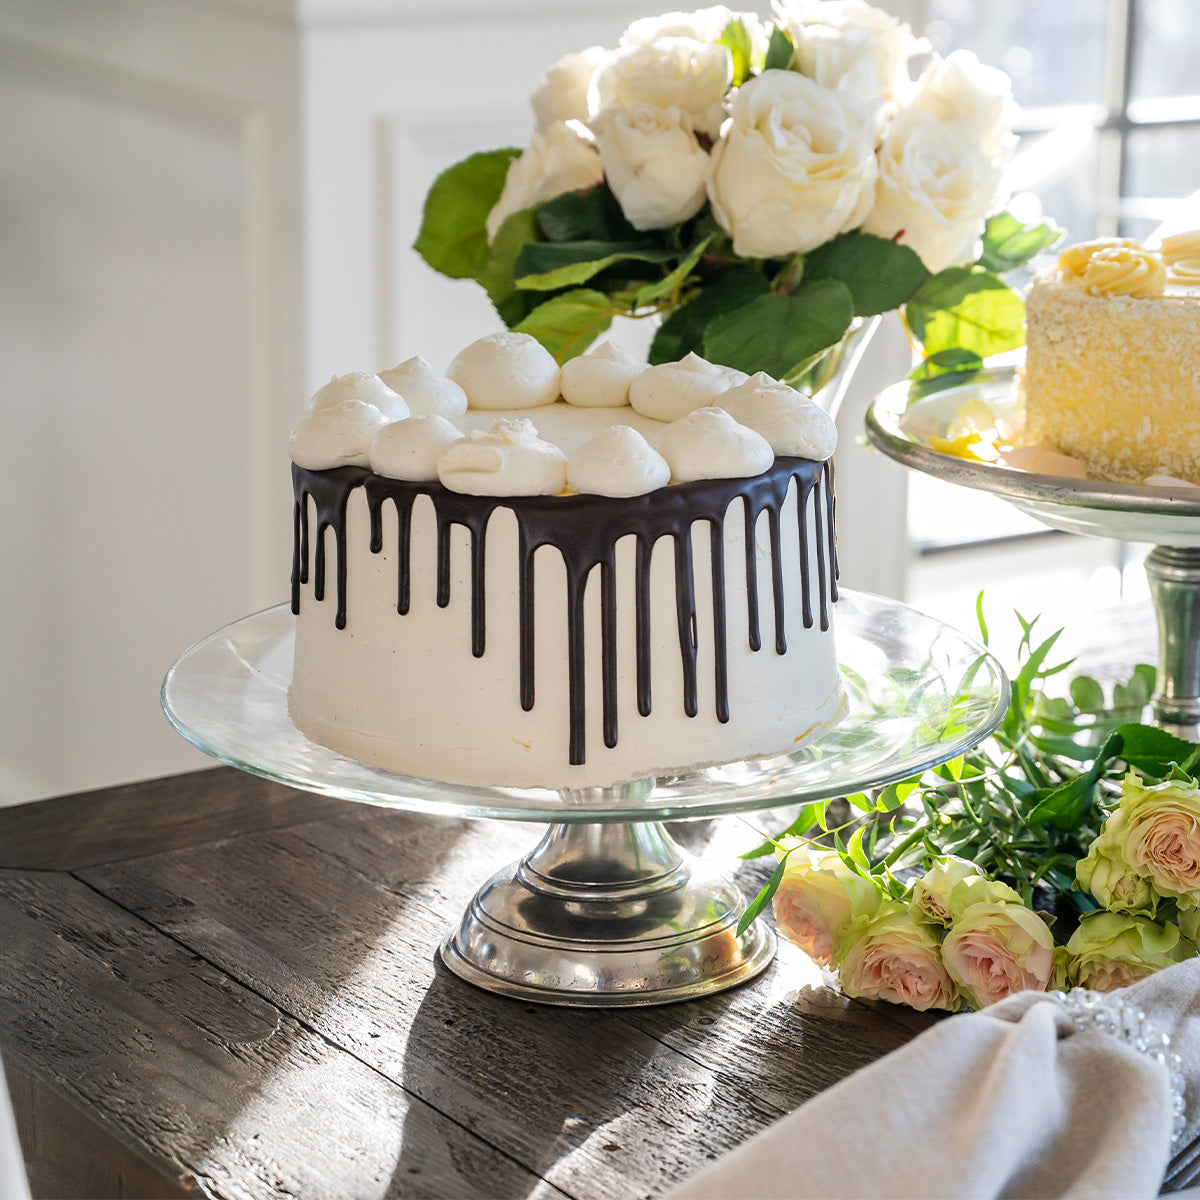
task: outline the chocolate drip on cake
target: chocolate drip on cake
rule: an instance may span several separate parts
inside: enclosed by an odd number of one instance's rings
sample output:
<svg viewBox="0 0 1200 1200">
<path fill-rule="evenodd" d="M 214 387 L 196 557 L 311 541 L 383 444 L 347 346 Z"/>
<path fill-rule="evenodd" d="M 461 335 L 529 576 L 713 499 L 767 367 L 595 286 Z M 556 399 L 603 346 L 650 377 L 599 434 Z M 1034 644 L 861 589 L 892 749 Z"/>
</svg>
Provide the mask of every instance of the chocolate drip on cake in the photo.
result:
<svg viewBox="0 0 1200 1200">
<path fill-rule="evenodd" d="M 467 528 L 471 547 L 471 652 L 478 658 L 486 652 L 486 529 L 496 508 L 505 507 L 515 515 L 518 531 L 520 703 L 526 712 L 535 706 L 535 554 L 541 546 L 552 546 L 566 567 L 568 617 L 569 759 L 572 766 L 586 762 L 584 594 L 592 568 L 599 568 L 603 739 L 610 749 L 618 743 L 616 546 L 622 537 L 636 537 L 634 597 L 637 709 L 645 717 L 652 709 L 649 613 L 650 569 L 653 549 L 663 537 L 672 537 L 677 624 L 684 683 L 682 705 L 688 717 L 698 713 L 697 655 L 702 635 L 697 626 L 692 530 L 697 521 L 710 526 L 715 714 L 721 723 L 729 720 L 724 523 L 731 503 L 742 500 L 746 534 L 745 581 L 750 649 L 761 648 L 758 583 L 753 534 L 764 511 L 768 522 L 776 653 L 787 653 L 780 518 L 789 489 L 795 480 L 802 587 L 800 613 L 805 628 L 814 621 L 806 514 L 811 500 L 817 568 L 817 614 L 822 631 L 829 628 L 829 605 L 838 598 L 831 468 L 829 464 L 781 456 L 770 470 L 752 478 L 706 480 L 667 487 L 643 496 L 620 499 L 596 496 L 474 497 L 448 491 L 439 484 L 390 480 L 353 466 L 315 472 L 292 465 L 295 500 L 291 611 L 299 613 L 301 585 L 309 581 L 309 558 L 313 557 L 313 595 L 321 601 L 325 590 L 325 534 L 333 530 L 337 595 L 336 628 L 346 627 L 347 505 L 354 488 L 363 487 L 370 517 L 370 552 L 383 551 L 383 505 L 392 501 L 398 514 L 397 611 L 406 615 L 410 606 L 412 510 L 418 496 L 427 496 L 433 504 L 436 524 L 436 603 L 445 608 L 451 600 L 450 545 L 453 525 Z M 310 501 L 316 517 L 316 548 L 310 552 Z"/>
</svg>

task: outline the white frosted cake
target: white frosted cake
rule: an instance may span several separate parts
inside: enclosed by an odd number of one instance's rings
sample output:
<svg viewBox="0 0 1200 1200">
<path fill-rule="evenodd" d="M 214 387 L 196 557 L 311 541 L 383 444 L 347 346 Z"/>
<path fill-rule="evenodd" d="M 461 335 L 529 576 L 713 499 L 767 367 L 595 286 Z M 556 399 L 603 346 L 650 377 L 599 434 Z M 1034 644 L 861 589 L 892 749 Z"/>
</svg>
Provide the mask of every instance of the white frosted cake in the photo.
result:
<svg viewBox="0 0 1200 1200">
<path fill-rule="evenodd" d="M 503 333 L 472 343 L 440 378 L 419 358 L 386 373 L 340 376 L 315 396 L 291 440 L 296 506 L 292 606 L 297 615 L 295 663 L 288 708 L 304 735 L 343 754 L 411 776 L 461 783 L 550 788 L 597 786 L 788 751 L 818 735 L 845 710 L 831 624 L 837 577 L 830 456 L 836 440 L 831 420 L 806 398 L 761 374 L 752 378 L 694 357 L 650 369 L 608 346 L 559 368 L 539 344 L 521 334 Z"/>
</svg>

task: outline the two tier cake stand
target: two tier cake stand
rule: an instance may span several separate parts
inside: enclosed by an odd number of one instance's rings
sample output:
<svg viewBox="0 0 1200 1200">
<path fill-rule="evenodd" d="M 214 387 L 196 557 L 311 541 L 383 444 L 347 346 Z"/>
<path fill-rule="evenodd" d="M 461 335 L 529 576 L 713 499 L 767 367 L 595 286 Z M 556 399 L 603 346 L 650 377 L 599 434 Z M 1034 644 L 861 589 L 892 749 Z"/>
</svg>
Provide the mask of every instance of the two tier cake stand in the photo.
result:
<svg viewBox="0 0 1200 1200">
<path fill-rule="evenodd" d="M 1063 531 L 1154 544 L 1145 564 L 1159 628 L 1159 657 L 1156 690 L 1150 702 L 1155 723 L 1180 737 L 1200 742 L 1200 488 L 1170 488 L 1041 475 L 988 463 L 965 460 L 931 447 L 931 436 L 945 436 L 965 404 L 980 400 L 994 413 L 1016 412 L 1020 403 L 1013 367 L 980 372 L 971 382 L 910 402 L 907 382 L 884 390 L 867 412 L 867 432 L 872 444 L 897 461 L 940 479 L 1000 496 L 1049 526 Z"/>
<path fill-rule="evenodd" d="M 737 813 L 845 795 L 915 774 L 960 754 L 987 736 L 1001 721 L 1008 705 L 1008 682 L 996 661 L 968 637 L 895 601 L 845 592 L 836 609 L 836 638 L 850 706 L 842 721 L 813 745 L 785 755 L 604 788 L 549 790 L 465 786 L 405 777 L 340 756 L 300 735 L 288 717 L 286 696 L 292 669 L 294 618 L 284 605 L 245 618 L 202 640 L 184 653 L 164 679 L 161 702 L 170 721 L 189 741 L 218 760 L 284 784 L 347 800 L 444 815 L 549 822 L 548 830 L 531 853 L 484 884 L 442 947 L 442 960 L 457 975 L 490 991 L 535 1002 L 584 1006 L 644 1005 L 689 999 L 744 982 L 765 968 L 774 952 L 774 936 L 762 921 L 737 932 L 746 902 L 731 879 L 681 851 L 662 822 Z"/>
</svg>

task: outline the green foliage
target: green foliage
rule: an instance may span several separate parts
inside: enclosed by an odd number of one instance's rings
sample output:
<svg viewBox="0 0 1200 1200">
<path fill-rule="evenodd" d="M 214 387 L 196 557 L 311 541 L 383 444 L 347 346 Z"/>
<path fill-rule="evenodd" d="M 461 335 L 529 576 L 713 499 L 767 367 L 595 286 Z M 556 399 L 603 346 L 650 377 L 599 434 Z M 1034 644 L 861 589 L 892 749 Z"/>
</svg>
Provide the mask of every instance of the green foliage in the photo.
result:
<svg viewBox="0 0 1200 1200">
<path fill-rule="evenodd" d="M 754 299 L 769 292 L 769 283 L 762 271 L 752 265 L 734 267 L 668 315 L 656 333 L 649 352 L 649 361 L 653 364 L 677 361 L 692 352 L 703 355 L 706 330 L 710 323 L 727 311 L 740 309 Z"/>
<path fill-rule="evenodd" d="M 853 319 L 853 303 L 849 288 L 834 280 L 823 280 L 805 286 L 790 295 L 773 292 L 757 297 L 742 307 L 723 312 L 710 321 L 704 335 L 705 357 L 714 362 L 737 368 L 750 374 L 761 370 L 778 379 L 784 378 L 796 367 L 841 340 Z"/>
<path fill-rule="evenodd" d="M 515 327 L 516 331 L 529 334 L 542 343 L 560 365 L 585 351 L 595 338 L 607 328 L 616 312 L 610 298 L 602 292 L 589 289 L 574 289 L 546 301 L 535 308 Z"/>
<path fill-rule="evenodd" d="M 582 191 L 565 193 L 541 205 L 538 211 L 538 227 L 544 239 L 553 242 L 597 241 L 602 242 L 635 242 L 641 236 L 628 222 L 611 191 L 605 186 L 596 186 Z"/>
<path fill-rule="evenodd" d="M 477 280 L 484 288 L 497 311 L 508 327 L 512 327 L 525 318 L 544 298 L 517 288 L 514 276 L 515 261 L 522 248 L 536 237 L 537 209 L 533 208 L 510 214 L 500 226 L 491 244 L 488 258 Z"/>
<path fill-rule="evenodd" d="M 983 367 L 983 359 L 976 351 L 959 348 L 938 351 L 925 359 L 909 374 L 913 383 L 909 390 L 908 401 L 909 405 L 940 390 L 969 382 Z"/>
<path fill-rule="evenodd" d="M 967 350 L 982 358 L 1022 346 L 1024 338 L 1024 304 L 1020 296 L 993 273 L 980 267 L 950 267 L 929 278 L 906 305 L 905 314 L 909 328 L 927 357 L 948 350 Z"/>
<path fill-rule="evenodd" d="M 586 240 L 571 242 L 527 242 L 517 255 L 514 268 L 516 287 L 525 290 L 551 290 L 578 285 L 618 263 L 640 262 L 649 263 L 664 263 L 677 255 L 676 251 L 656 245 L 649 241 L 619 243 L 603 241 Z"/>
<path fill-rule="evenodd" d="M 763 69 L 786 69 L 790 68 L 795 52 L 795 46 L 790 36 L 785 29 L 778 25 L 773 25 L 771 31 Z"/>
<path fill-rule="evenodd" d="M 983 238 L 983 250 L 979 260 L 980 265 L 993 272 L 1001 273 L 1020 267 L 1037 254 L 1051 247 L 1061 239 L 1063 231 L 1050 220 L 1034 226 L 1025 226 L 1010 213 L 1004 212 L 992 217 L 987 221 Z"/>
<path fill-rule="evenodd" d="M 1052 657 L 1061 631 L 1042 639 L 1035 634 L 1037 622 L 1017 615 L 1021 636 L 1009 707 L 1000 729 L 982 744 L 935 769 L 888 786 L 877 793 L 844 797 L 854 815 L 848 823 L 830 827 L 828 802 L 807 803 L 788 827 L 745 858 L 771 853 L 785 836 L 813 839 L 836 850 L 848 867 L 871 878 L 887 895 L 903 896 L 909 879 L 942 855 L 955 855 L 977 864 L 985 873 L 1014 887 L 1031 908 L 1035 893 L 1043 904 L 1048 898 L 1065 919 L 1055 936 L 1064 941 L 1080 913 L 1096 905 L 1075 889 L 1075 863 L 1084 856 L 1115 800 L 1120 781 L 1131 768 L 1155 780 L 1200 768 L 1200 747 L 1139 721 L 1154 684 L 1154 668 L 1141 663 L 1128 681 L 1115 685 L 1110 702 L 1099 682 L 1083 674 L 1070 679 L 1062 696 L 1048 696 L 1045 685 L 1071 666 Z M 921 701 L 906 673 L 886 681 L 881 702 L 899 711 L 920 712 Z M 759 896 L 767 904 L 783 877 L 780 870 Z M 990 637 L 980 597 L 976 608 L 983 643 Z M 974 673 L 968 670 L 956 691 L 968 696 Z"/>
<path fill-rule="evenodd" d="M 805 281 L 831 279 L 844 283 L 852 295 L 855 315 L 870 316 L 889 312 L 908 302 L 932 276 L 913 250 L 887 239 L 864 233 L 849 233 L 836 238 L 810 253 L 805 262 Z"/>
<path fill-rule="evenodd" d="M 499 198 L 510 163 L 521 153 L 517 148 L 507 148 L 473 155 L 449 168 L 437 177 L 426 198 L 422 220 L 414 248 L 435 270 L 453 278 L 477 278 L 487 263 L 489 255 L 486 219 Z"/>
<path fill-rule="evenodd" d="M 748 78 L 751 69 L 752 41 L 750 33 L 743 21 L 735 18 L 727 23 L 716 42 L 730 49 L 733 65 L 732 87 L 739 87 Z"/>
</svg>

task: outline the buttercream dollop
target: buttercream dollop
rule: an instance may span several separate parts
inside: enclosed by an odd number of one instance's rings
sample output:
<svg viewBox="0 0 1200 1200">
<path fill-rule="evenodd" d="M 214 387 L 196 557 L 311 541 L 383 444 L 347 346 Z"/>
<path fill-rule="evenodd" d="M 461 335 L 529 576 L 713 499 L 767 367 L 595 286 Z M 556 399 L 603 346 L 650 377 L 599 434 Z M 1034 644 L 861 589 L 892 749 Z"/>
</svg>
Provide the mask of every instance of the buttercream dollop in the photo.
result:
<svg viewBox="0 0 1200 1200">
<path fill-rule="evenodd" d="M 627 497 L 645 494 L 667 485 L 671 477 L 671 466 L 637 431 L 626 425 L 614 425 L 600 432 L 575 451 L 567 461 L 567 483 L 576 492 L 616 497 Z"/>
<path fill-rule="evenodd" d="M 629 404 L 629 391 L 632 380 L 647 369 L 645 363 L 610 342 L 605 342 L 596 349 L 568 361 L 561 369 L 561 387 L 563 399 L 573 405 L 580 407 L 622 407 Z"/>
<path fill-rule="evenodd" d="M 539 438 L 532 421 L 518 418 L 498 419 L 487 432 L 476 431 L 446 449 L 437 463 L 438 478 L 449 490 L 465 494 L 489 496 L 552 495 L 562 491 L 566 483 L 566 457 L 558 447 Z"/>
<path fill-rule="evenodd" d="M 403 397 L 412 416 L 436 415 L 447 418 L 457 417 L 466 412 L 468 405 L 466 393 L 456 382 L 438 374 L 427 360 L 418 355 L 404 361 L 389 370 L 380 372 L 378 377 L 390 388 Z"/>
<path fill-rule="evenodd" d="M 335 377 L 311 398 L 305 414 L 289 438 L 289 454 L 295 464 L 305 469 L 324 470 L 344 466 L 368 466 L 370 442 L 377 430 L 391 420 L 406 418 L 408 413 L 404 400 L 373 375 L 356 372 Z M 397 415 L 381 408 L 381 403 Z"/>
<path fill-rule="evenodd" d="M 724 393 L 720 398 L 720 406 L 740 424 L 762 435 L 769 443 L 775 454 L 823 461 L 832 456 L 837 444 L 837 431 L 833 420 L 813 402 L 785 384 L 760 371 L 743 384 Z"/>
<path fill-rule="evenodd" d="M 771 467 L 775 457 L 769 442 L 761 435 L 742 425 L 720 407 L 705 407 L 693 411 L 666 426 L 658 436 L 657 449 L 670 465 L 672 482 L 680 483 L 704 479 L 757 476 Z"/>
<path fill-rule="evenodd" d="M 725 391 L 744 382 L 749 377 L 735 369 L 712 363 L 692 352 L 677 362 L 659 364 L 645 369 L 632 380 L 629 390 L 629 399 L 632 406 L 641 415 L 667 423 L 675 421 L 692 411 L 715 403 Z"/>
<path fill-rule="evenodd" d="M 471 408 L 486 410 L 525 409 L 553 403 L 560 395 L 561 372 L 552 355 L 533 336 L 511 331 L 487 335 L 478 339 L 459 352 L 447 369 L 446 376 L 459 385 L 465 393 Z"/>
<path fill-rule="evenodd" d="M 412 417 L 386 425 L 375 434 L 370 447 L 370 467 L 376 474 L 391 478 L 417 482 L 426 482 L 438 479 L 438 463 L 443 453 L 452 445 L 463 439 L 463 434 L 452 422 L 437 414 Z"/>
</svg>

